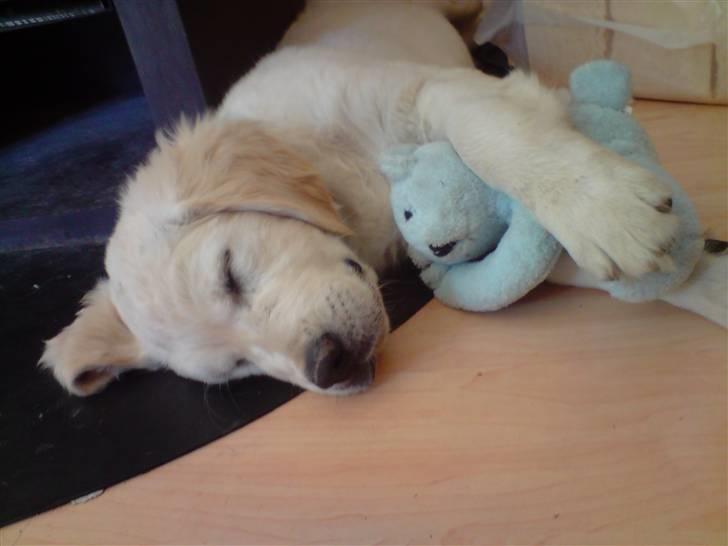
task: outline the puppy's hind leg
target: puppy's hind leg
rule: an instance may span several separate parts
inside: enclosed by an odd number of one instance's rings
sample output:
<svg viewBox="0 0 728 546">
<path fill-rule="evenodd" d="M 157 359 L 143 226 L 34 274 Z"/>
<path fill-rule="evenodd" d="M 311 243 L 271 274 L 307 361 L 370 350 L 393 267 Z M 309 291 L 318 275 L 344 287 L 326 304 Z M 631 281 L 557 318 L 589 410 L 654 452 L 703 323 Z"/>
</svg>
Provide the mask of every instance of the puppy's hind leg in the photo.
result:
<svg viewBox="0 0 728 546">
<path fill-rule="evenodd" d="M 681 286 L 659 298 L 675 306 L 700 315 L 717 324 L 728 328 L 728 243 L 721 241 L 707 240 L 704 252 L 690 277 Z M 573 260 L 563 252 L 561 258 L 548 277 L 548 281 L 557 284 L 588 288 L 604 289 L 603 282 L 583 269 L 579 268 Z"/>
<path fill-rule="evenodd" d="M 706 239 L 705 251 L 688 280 L 676 290 L 661 298 L 668 303 L 701 315 L 725 328 L 728 328 L 728 242 Z"/>
</svg>

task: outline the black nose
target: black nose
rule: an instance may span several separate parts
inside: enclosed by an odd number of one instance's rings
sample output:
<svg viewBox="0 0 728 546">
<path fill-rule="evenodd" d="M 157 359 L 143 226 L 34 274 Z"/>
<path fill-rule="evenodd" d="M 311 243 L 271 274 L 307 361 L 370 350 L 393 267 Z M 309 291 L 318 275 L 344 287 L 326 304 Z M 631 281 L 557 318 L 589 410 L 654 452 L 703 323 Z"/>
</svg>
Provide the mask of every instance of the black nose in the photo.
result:
<svg viewBox="0 0 728 546">
<path fill-rule="evenodd" d="M 336 334 L 326 333 L 311 342 L 306 351 L 306 374 L 311 381 L 320 388 L 326 389 L 333 385 L 350 379 L 356 369 L 355 360 L 347 352 L 342 341 Z"/>
<path fill-rule="evenodd" d="M 442 257 L 448 255 L 453 249 L 457 243 L 457 241 L 453 241 L 441 246 L 428 245 L 430 249 L 436 257 Z"/>
</svg>

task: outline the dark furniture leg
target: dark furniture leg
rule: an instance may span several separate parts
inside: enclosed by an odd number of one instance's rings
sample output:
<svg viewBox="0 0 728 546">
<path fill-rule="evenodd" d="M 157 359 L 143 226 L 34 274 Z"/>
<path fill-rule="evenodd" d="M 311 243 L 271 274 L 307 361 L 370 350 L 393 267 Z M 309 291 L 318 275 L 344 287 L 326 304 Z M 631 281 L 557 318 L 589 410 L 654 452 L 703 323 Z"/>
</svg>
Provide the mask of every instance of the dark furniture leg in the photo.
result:
<svg viewBox="0 0 728 546">
<path fill-rule="evenodd" d="M 175 121 L 181 113 L 192 115 L 200 113 L 208 106 L 217 106 L 228 88 L 262 56 L 273 49 L 302 8 L 304 0 L 278 0 L 274 2 L 256 2 L 220 0 L 116 0 L 115 5 L 130 47 L 155 124 L 161 128 Z"/>
</svg>

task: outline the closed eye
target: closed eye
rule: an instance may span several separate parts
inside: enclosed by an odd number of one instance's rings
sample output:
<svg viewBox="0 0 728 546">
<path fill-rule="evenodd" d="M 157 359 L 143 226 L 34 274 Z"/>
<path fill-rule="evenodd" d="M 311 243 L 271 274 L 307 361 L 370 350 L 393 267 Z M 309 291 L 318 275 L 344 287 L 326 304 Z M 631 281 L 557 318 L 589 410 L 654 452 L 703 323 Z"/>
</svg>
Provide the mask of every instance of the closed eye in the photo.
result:
<svg viewBox="0 0 728 546">
<path fill-rule="evenodd" d="M 241 285 L 232 268 L 232 257 L 230 249 L 226 249 L 223 256 L 223 283 L 225 291 L 237 301 L 241 299 L 243 291 Z"/>
<path fill-rule="evenodd" d="M 345 264 L 359 276 L 363 276 L 364 272 L 363 268 L 359 262 L 350 258 L 346 258 L 344 261 Z"/>
</svg>

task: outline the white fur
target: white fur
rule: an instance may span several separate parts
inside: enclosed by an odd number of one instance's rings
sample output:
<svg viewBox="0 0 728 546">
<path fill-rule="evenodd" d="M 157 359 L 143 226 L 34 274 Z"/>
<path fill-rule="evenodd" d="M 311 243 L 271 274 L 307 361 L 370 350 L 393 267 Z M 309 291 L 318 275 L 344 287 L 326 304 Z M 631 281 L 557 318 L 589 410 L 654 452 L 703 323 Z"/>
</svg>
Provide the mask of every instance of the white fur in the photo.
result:
<svg viewBox="0 0 728 546">
<path fill-rule="evenodd" d="M 107 250 L 108 284 L 101 285 L 78 320 L 50 342 L 42 360 L 68 389 L 81 395 L 96 391 L 123 369 L 158 361 L 187 377 L 214 383 L 261 372 L 318 391 L 304 373 L 305 344 L 322 332 L 335 331 L 349 339 L 373 339 L 362 358 L 370 358 L 388 328 L 375 276 L 405 256 L 388 204 L 388 183 L 376 167 L 382 151 L 396 145 L 448 138 L 473 171 L 524 202 L 560 240 L 583 268 L 605 278 L 622 270 L 634 276 L 670 264 L 658 254 L 674 233 L 675 218 L 654 211 L 670 194 L 651 174 L 588 141 L 569 126 L 562 101 L 532 78 L 518 73 L 500 81 L 477 72 L 458 33 L 443 16 L 442 2 L 313 2 L 288 32 L 279 48 L 234 85 L 216 113 L 164 140 L 131 180 L 121 202 L 120 219 Z M 224 292 L 220 256 L 230 248 L 232 268 L 245 285 L 242 303 Z M 340 220 L 321 196 L 315 201 L 295 196 L 294 179 L 316 186 L 318 177 L 334 199 Z M 343 264 L 346 257 L 365 261 L 362 277 Z M 443 3 L 449 9 L 468 11 L 479 2 Z M 123 340 L 126 352 L 119 354 L 103 340 Z M 336 385 L 325 392 L 343 394 L 362 388 Z M 115 368 L 111 372 L 102 360 L 107 358 Z"/>
</svg>

